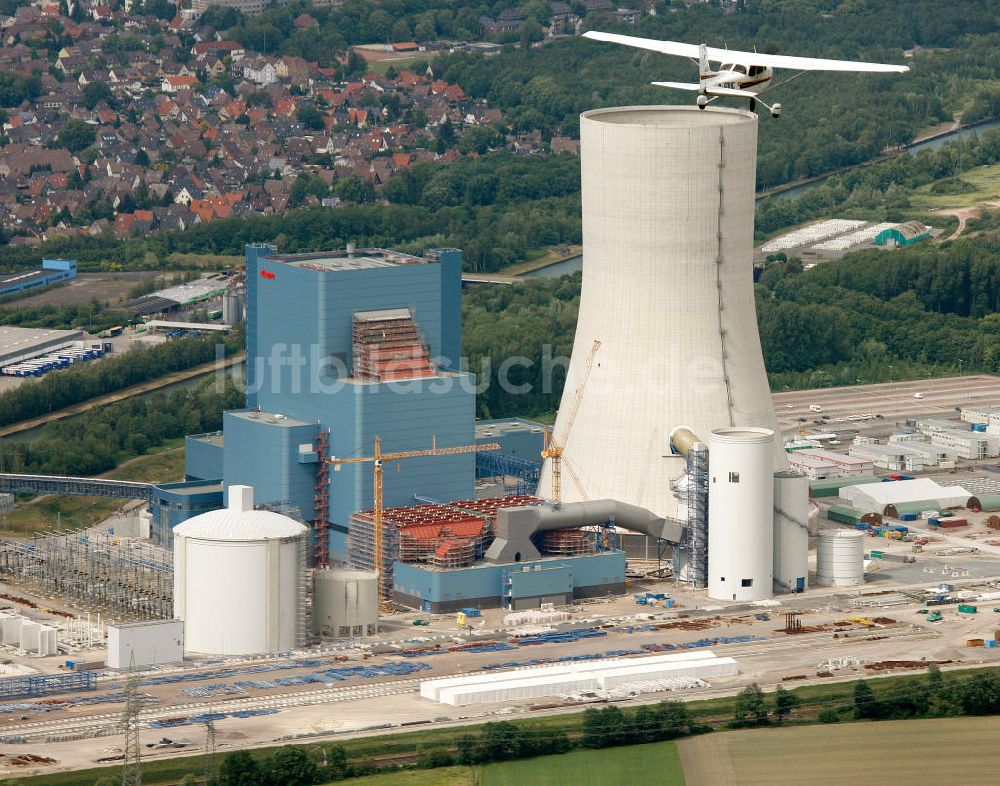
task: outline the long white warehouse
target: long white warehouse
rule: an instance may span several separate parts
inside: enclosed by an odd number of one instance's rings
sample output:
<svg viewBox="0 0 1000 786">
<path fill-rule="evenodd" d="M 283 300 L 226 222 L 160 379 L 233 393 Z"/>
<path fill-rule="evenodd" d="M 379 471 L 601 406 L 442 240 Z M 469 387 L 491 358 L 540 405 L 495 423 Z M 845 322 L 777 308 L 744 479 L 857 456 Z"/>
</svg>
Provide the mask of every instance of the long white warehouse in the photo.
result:
<svg viewBox="0 0 1000 786">
<path fill-rule="evenodd" d="M 423 698 L 454 706 L 462 706 L 555 696 L 587 690 L 610 689 L 633 683 L 680 678 L 698 678 L 734 675 L 738 673 L 737 662 L 731 658 L 718 658 L 710 651 L 647 656 L 635 659 L 618 659 L 570 663 L 491 674 L 479 674 L 421 682 L 420 693 Z"/>
</svg>

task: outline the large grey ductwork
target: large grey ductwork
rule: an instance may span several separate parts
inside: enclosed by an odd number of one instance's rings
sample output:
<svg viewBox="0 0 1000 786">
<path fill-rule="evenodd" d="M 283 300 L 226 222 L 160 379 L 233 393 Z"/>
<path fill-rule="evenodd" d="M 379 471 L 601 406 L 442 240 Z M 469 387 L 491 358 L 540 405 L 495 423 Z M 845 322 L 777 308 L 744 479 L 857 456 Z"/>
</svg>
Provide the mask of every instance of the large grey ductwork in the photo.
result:
<svg viewBox="0 0 1000 786">
<path fill-rule="evenodd" d="M 485 560 L 494 563 L 505 563 L 538 559 L 542 556 L 530 538 L 537 532 L 594 525 L 613 520 L 616 525 L 676 544 L 681 542 L 685 534 L 684 524 L 675 520 L 662 518 L 641 507 L 612 500 L 598 500 L 564 504 L 559 507 L 543 505 L 501 509 L 497 511 L 495 540 L 485 554 Z"/>
</svg>

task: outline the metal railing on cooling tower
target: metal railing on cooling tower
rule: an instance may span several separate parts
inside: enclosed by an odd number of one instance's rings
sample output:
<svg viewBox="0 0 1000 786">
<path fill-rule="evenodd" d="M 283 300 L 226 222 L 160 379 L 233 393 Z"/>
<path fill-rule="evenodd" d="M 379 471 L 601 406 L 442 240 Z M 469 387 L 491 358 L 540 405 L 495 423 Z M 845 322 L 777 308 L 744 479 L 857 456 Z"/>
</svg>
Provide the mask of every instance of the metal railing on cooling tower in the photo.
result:
<svg viewBox="0 0 1000 786">
<path fill-rule="evenodd" d="M 137 482 L 84 477 L 35 475 L 7 473 L 0 473 L 0 492 L 31 494 L 49 494 L 65 496 L 83 496 L 149 500 L 153 484 Z"/>
</svg>

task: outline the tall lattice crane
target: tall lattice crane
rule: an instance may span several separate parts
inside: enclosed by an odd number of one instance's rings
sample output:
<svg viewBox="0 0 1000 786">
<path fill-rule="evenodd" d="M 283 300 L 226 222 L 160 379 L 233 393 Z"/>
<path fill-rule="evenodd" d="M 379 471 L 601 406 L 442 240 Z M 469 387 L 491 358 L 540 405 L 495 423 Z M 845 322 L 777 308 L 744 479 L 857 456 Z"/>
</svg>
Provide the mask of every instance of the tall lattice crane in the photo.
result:
<svg viewBox="0 0 1000 786">
<path fill-rule="evenodd" d="M 601 345 L 601 340 L 595 339 L 588 355 L 581 381 L 576 390 L 573 402 L 563 432 L 561 443 L 556 442 L 552 429 L 546 429 L 544 433 L 544 441 L 541 456 L 551 460 L 550 470 L 551 474 L 551 500 L 558 505 L 561 501 L 561 476 L 564 448 L 567 442 L 582 401 L 585 386 L 592 370 L 595 357 Z M 566 467 L 581 495 L 586 496 L 579 478 L 567 461 Z"/>
<path fill-rule="evenodd" d="M 379 588 L 379 598 L 380 608 L 385 612 L 391 611 L 388 604 L 387 589 L 381 579 L 383 571 L 383 466 L 385 462 L 419 457 L 464 454 L 500 449 L 499 443 L 488 443 L 437 448 L 436 436 L 432 437 L 432 447 L 428 449 L 382 453 L 380 436 L 376 436 L 374 442 L 374 451 L 372 456 L 345 458 L 332 457 L 327 460 L 337 472 L 342 465 L 354 463 L 373 463 L 374 507 L 374 566 L 380 575 Z"/>
</svg>

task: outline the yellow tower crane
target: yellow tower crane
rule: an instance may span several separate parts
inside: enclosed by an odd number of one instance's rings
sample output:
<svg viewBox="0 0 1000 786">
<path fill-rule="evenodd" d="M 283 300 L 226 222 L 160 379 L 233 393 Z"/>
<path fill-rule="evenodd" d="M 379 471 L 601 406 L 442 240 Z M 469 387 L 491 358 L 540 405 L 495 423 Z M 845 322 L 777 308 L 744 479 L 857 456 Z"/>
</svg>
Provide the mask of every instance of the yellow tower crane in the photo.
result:
<svg viewBox="0 0 1000 786">
<path fill-rule="evenodd" d="M 546 429 L 544 433 L 544 441 L 541 456 L 551 460 L 551 494 L 552 502 L 559 504 L 561 500 L 561 474 L 564 448 L 567 442 L 582 401 L 585 386 L 592 370 L 595 356 L 601 345 L 601 340 L 595 339 L 588 355 L 582 379 L 576 390 L 573 402 L 563 432 L 561 444 L 556 442 L 552 429 Z M 577 488 L 584 497 L 586 496 L 579 479 L 567 461 L 567 468 Z"/>
<path fill-rule="evenodd" d="M 385 462 L 419 457 L 464 454 L 500 449 L 499 443 L 488 443 L 437 448 L 436 436 L 432 437 L 432 447 L 428 449 L 382 453 L 380 436 L 374 438 L 374 451 L 372 456 L 345 458 L 332 457 L 327 460 L 337 472 L 343 464 L 362 463 L 373 463 L 374 507 L 374 566 L 379 575 L 379 604 L 382 611 L 387 613 L 392 610 L 388 602 L 388 592 L 384 582 L 383 569 L 383 466 Z"/>
</svg>

